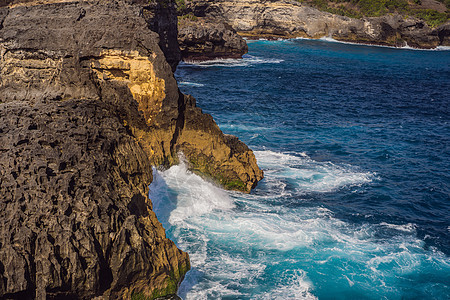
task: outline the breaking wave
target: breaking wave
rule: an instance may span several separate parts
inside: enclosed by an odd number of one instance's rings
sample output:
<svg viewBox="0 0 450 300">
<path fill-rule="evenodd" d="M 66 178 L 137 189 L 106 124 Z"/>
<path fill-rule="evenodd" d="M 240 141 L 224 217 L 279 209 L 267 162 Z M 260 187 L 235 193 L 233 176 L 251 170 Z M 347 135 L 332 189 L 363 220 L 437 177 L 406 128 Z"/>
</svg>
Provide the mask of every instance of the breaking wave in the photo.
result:
<svg viewBox="0 0 450 300">
<path fill-rule="evenodd" d="M 255 155 L 258 161 L 264 170 L 267 178 L 266 182 L 270 187 L 271 190 L 275 190 L 282 194 L 286 192 L 286 188 L 289 184 L 291 190 L 301 194 L 313 192 L 330 192 L 343 187 L 356 186 L 371 182 L 376 178 L 376 174 L 369 172 L 362 172 L 355 167 L 350 165 L 337 165 L 331 162 L 320 162 L 313 160 L 304 153 L 287 154 L 270 151 L 255 151 Z"/>
<path fill-rule="evenodd" d="M 190 67 L 188 66 L 204 68 L 215 67 L 247 67 L 259 64 L 277 64 L 285 61 L 281 59 L 265 58 L 258 57 L 245 54 L 242 59 L 217 59 L 205 61 L 198 62 L 194 61 L 182 62 L 183 67 Z"/>
<path fill-rule="evenodd" d="M 450 262 L 443 253 L 426 251 L 422 240 L 417 238 L 414 224 L 397 225 L 387 223 L 354 225 L 338 219 L 330 210 L 322 207 L 306 207 L 296 208 L 275 204 L 268 199 L 277 197 L 287 204 L 306 192 L 324 193 L 346 186 L 368 184 L 377 177 L 372 173 L 359 171 L 350 166 L 314 161 L 304 153 L 286 154 L 269 151 L 255 151 L 256 156 L 266 175 L 261 191 L 248 195 L 223 190 L 189 171 L 184 163 L 161 172 L 154 169 L 154 181 L 150 186 L 150 196 L 159 219 L 179 246 L 190 254 L 192 269 L 187 275 L 180 288 L 179 295 L 185 299 L 316 299 L 314 283 L 319 282 L 331 291 L 342 292 L 344 284 L 348 289 L 358 287 L 364 294 L 383 295 L 394 298 L 402 294 L 400 289 L 404 281 L 418 270 L 432 270 L 443 275 L 450 270 Z"/>
<path fill-rule="evenodd" d="M 345 44 L 352 45 L 360 45 L 374 47 L 378 47 L 394 49 L 416 50 L 421 51 L 446 51 L 450 50 L 450 47 L 446 46 L 439 46 L 435 48 L 430 49 L 426 49 L 416 48 L 412 47 L 407 44 L 401 47 L 390 46 L 373 44 L 359 43 L 354 42 L 340 41 L 330 37 L 323 37 L 318 40 L 329 42 Z M 303 38 L 298 38 L 301 39 L 305 39 Z"/>
</svg>

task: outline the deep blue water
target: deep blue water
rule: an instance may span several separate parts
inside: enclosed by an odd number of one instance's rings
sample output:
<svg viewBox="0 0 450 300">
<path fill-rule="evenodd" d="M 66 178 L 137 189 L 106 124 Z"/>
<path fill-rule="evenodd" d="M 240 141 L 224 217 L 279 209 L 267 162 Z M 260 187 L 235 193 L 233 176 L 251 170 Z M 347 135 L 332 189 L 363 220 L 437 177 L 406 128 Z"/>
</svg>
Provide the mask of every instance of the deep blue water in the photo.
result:
<svg viewBox="0 0 450 300">
<path fill-rule="evenodd" d="M 250 195 L 223 191 L 187 171 L 183 164 L 163 172 L 157 172 L 150 193 L 157 215 L 167 230 L 167 234 L 183 249 L 190 253 L 193 267 L 180 288 L 180 296 L 186 299 L 376 299 L 450 299 L 450 51 L 423 51 L 351 45 L 322 41 L 290 40 L 286 41 L 249 41 L 249 54 L 243 59 L 179 65 L 176 75 L 181 91 L 194 95 L 203 111 L 211 114 L 224 132 L 236 135 L 254 150 L 260 167 L 265 171 L 265 178 Z"/>
</svg>

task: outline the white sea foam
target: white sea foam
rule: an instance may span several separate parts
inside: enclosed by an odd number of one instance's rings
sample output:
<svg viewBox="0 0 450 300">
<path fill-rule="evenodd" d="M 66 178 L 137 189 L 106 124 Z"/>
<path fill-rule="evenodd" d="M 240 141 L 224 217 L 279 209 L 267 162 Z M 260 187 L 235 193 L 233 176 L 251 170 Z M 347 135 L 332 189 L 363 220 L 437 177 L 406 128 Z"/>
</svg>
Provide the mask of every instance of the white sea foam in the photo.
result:
<svg viewBox="0 0 450 300">
<path fill-rule="evenodd" d="M 295 153 L 295 155 L 270 151 L 255 151 L 255 155 L 259 163 L 266 172 L 266 176 L 270 184 L 280 184 L 284 181 L 287 184 L 295 185 L 297 192 L 301 193 L 316 192 L 330 192 L 345 186 L 358 186 L 372 181 L 376 178 L 374 173 L 368 172 L 362 172 L 353 166 L 343 164 L 339 165 L 328 162 L 320 162 L 313 160 L 304 153 Z M 282 185 L 279 186 L 284 189 Z"/>
<path fill-rule="evenodd" d="M 341 41 L 334 39 L 330 37 L 323 37 L 318 40 L 329 42 L 345 44 L 354 45 L 361 45 L 373 47 L 378 47 L 396 49 L 414 50 L 423 51 L 445 51 L 450 50 L 450 47 L 446 46 L 439 46 L 435 48 L 431 49 L 426 49 L 416 48 L 409 46 L 406 42 L 404 46 L 399 47 L 382 45 L 372 44 L 359 43 L 353 42 Z"/>
<path fill-rule="evenodd" d="M 205 85 L 203 84 L 193 82 L 181 81 L 179 81 L 178 84 L 179 85 L 191 86 L 198 87 L 202 87 Z"/>
<path fill-rule="evenodd" d="M 236 255 L 232 256 L 222 251 L 202 264 L 193 265 L 194 271 L 197 270 L 207 271 L 202 281 L 198 283 L 194 274 L 188 273 L 185 280 L 181 286 L 179 294 L 185 299 L 218 299 L 231 296 L 241 298 L 245 295 L 237 289 L 243 285 L 241 282 L 245 281 L 245 288 L 257 287 L 256 280 L 264 273 L 265 265 L 260 263 L 252 263 Z M 191 262 L 196 263 L 194 258 L 191 257 Z"/>
<path fill-rule="evenodd" d="M 400 231 L 407 232 L 415 232 L 415 231 L 417 227 L 416 225 L 412 223 L 408 223 L 403 225 L 390 224 L 385 222 L 381 222 L 380 225 L 393 229 Z"/>
<path fill-rule="evenodd" d="M 254 65 L 259 64 L 277 64 L 285 61 L 281 59 L 277 59 L 269 58 L 271 59 L 262 58 L 246 54 L 242 59 L 217 59 L 199 62 L 195 61 L 188 61 L 181 64 L 182 66 L 187 67 L 192 66 L 205 68 L 212 67 L 245 67 Z"/>
<path fill-rule="evenodd" d="M 278 300 L 291 299 L 305 299 L 309 300 L 314 299 L 318 299 L 311 292 L 312 284 L 307 277 L 304 271 L 297 270 L 292 274 L 283 274 L 284 284 L 276 287 L 271 291 L 262 294 L 258 299 L 265 299 L 270 300 L 274 299 Z"/>
<path fill-rule="evenodd" d="M 169 221 L 172 225 L 182 221 L 188 217 L 194 217 L 212 212 L 214 210 L 225 210 L 233 208 L 234 204 L 232 200 L 226 192 L 211 183 L 205 181 L 199 176 L 188 171 L 185 163 L 180 164 L 172 167 L 163 174 L 165 180 L 170 182 L 175 185 L 177 193 L 177 205 L 170 215 Z"/>
<path fill-rule="evenodd" d="M 416 237 L 414 224 L 396 225 L 387 223 L 354 225 L 335 218 L 331 210 L 321 207 L 309 207 L 291 208 L 284 205 L 272 205 L 269 198 L 255 194 L 246 195 L 222 190 L 187 170 L 186 165 L 182 164 L 163 172 L 155 171 L 155 178 L 150 188 L 155 212 L 169 223 L 171 232 L 179 247 L 189 252 L 193 269 L 187 275 L 180 288 L 180 295 L 185 299 L 220 299 L 224 298 L 253 299 L 314 299 L 315 284 L 330 281 L 332 287 L 337 281 L 348 286 L 376 293 L 396 295 L 396 281 L 428 265 L 435 265 L 450 271 L 449 258 L 438 252 L 426 252 L 423 248 L 424 242 Z M 328 179 L 319 183 L 311 183 L 310 191 L 325 192 L 344 186 L 370 182 L 375 175 L 355 170 L 350 166 L 316 162 L 303 153 L 285 154 L 268 151 L 256 151 L 259 162 L 266 170 L 266 180 L 281 181 L 291 185 L 305 176 L 301 168 L 306 165 L 311 173 L 327 173 Z M 384 237 L 385 228 L 395 229 L 399 233 Z M 286 187 L 277 191 L 285 191 L 285 200 L 291 197 Z M 339 176 L 347 178 L 341 182 L 333 178 Z M 270 197 L 275 198 L 276 194 L 271 190 Z"/>
</svg>

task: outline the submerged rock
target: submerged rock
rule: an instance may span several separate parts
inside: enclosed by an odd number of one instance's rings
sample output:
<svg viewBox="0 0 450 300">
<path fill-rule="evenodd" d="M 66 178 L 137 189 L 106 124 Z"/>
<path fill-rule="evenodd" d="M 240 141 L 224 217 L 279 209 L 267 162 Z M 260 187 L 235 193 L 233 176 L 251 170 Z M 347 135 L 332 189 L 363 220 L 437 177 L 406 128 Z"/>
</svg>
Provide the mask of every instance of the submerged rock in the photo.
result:
<svg viewBox="0 0 450 300">
<path fill-rule="evenodd" d="M 181 53 L 181 58 L 186 61 L 205 60 L 231 58 L 240 58 L 248 52 L 248 47 L 244 39 L 230 26 L 223 22 L 218 22 L 204 18 L 191 18 L 187 17 L 180 17 L 178 24 L 178 37 Z"/>
</svg>

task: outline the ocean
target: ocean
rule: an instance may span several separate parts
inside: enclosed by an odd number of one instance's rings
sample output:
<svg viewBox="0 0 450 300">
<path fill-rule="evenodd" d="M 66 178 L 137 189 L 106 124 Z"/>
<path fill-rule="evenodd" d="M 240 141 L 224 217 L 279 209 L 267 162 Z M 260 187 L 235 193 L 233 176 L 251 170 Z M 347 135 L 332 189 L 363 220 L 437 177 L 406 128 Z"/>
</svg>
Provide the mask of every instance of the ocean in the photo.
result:
<svg viewBox="0 0 450 300">
<path fill-rule="evenodd" d="M 225 133 L 236 135 L 253 149 L 259 165 L 265 171 L 265 177 L 250 194 L 226 191 L 189 172 L 184 162 L 165 171 L 154 170 L 155 178 L 149 189 L 156 214 L 166 229 L 168 237 L 190 254 L 192 267 L 179 289 L 179 296 L 184 299 L 450 299 L 450 51 L 430 51 L 344 44 L 321 40 L 299 40 L 265 41 L 248 41 L 249 53 L 241 60 L 220 60 L 193 64 L 181 63 L 175 74 L 182 92 L 193 95 L 204 112 L 211 114 Z"/>
</svg>

